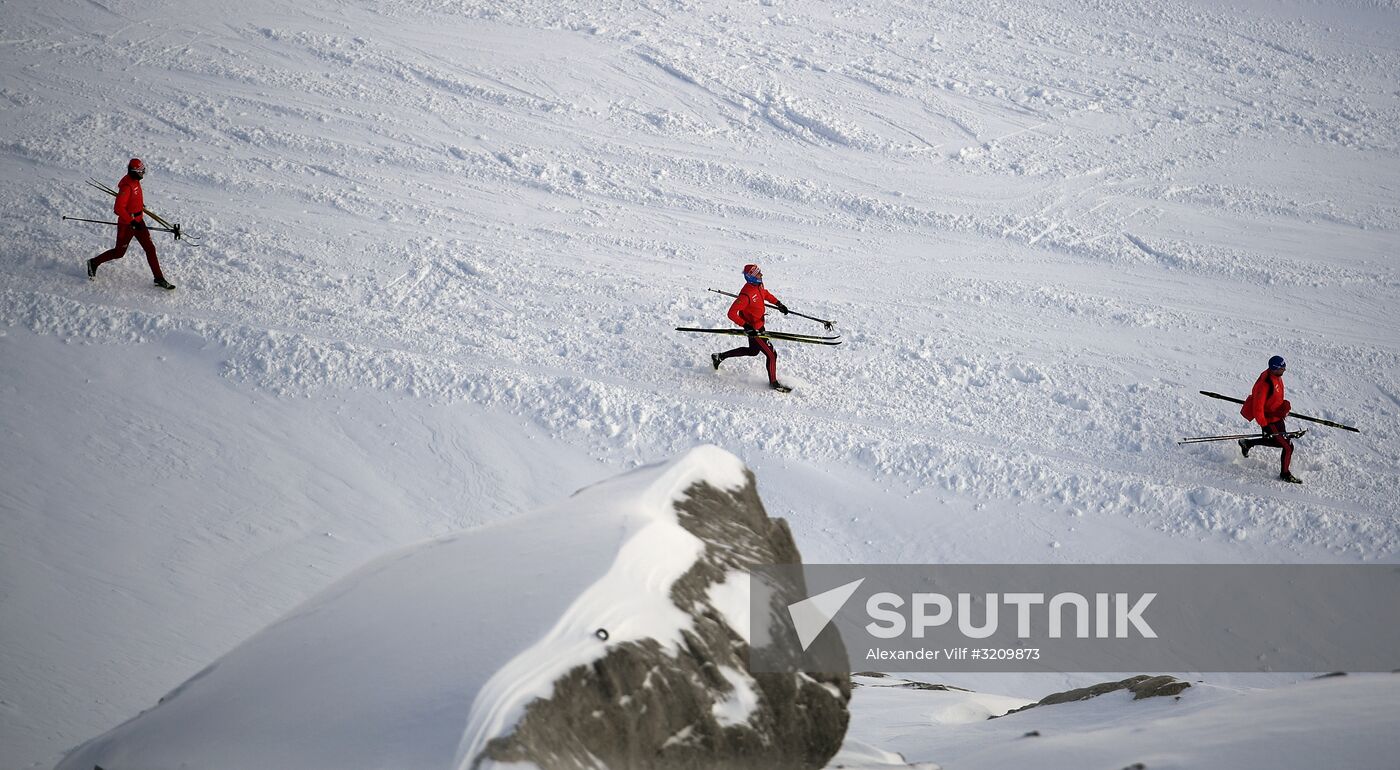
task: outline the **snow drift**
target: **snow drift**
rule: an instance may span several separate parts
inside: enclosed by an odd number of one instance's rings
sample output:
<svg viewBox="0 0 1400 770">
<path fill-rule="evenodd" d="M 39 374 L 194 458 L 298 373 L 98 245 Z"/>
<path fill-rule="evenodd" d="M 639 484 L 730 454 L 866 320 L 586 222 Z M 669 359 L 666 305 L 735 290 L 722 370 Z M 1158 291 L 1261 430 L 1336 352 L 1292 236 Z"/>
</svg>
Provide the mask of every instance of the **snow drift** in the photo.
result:
<svg viewBox="0 0 1400 770">
<path fill-rule="evenodd" d="M 799 560 L 785 522 L 766 517 L 751 475 L 734 455 L 706 445 L 666 464 L 641 468 L 539 512 L 422 543 L 382 557 L 333 585 L 184 683 L 153 708 L 69 754 L 60 769 L 102 766 L 235 768 L 316 767 L 476 768 L 517 761 L 548 767 L 703 767 L 717 762 L 732 766 L 821 767 L 840 746 L 847 718 L 849 677 L 746 674 L 748 592 L 743 570 L 756 562 Z"/>
</svg>

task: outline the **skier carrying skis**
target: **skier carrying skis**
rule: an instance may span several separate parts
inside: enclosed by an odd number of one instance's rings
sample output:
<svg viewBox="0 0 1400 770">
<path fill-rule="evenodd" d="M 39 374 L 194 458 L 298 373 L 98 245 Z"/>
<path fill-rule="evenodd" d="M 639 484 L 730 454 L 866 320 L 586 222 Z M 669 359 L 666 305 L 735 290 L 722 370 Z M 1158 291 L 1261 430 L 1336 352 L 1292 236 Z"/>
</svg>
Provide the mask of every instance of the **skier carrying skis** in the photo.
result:
<svg viewBox="0 0 1400 770">
<path fill-rule="evenodd" d="M 1281 356 L 1275 355 L 1269 359 L 1268 369 L 1260 374 L 1240 412 L 1246 420 L 1257 422 L 1263 429 L 1262 437 L 1255 439 L 1241 439 L 1238 443 L 1243 456 L 1247 457 L 1251 448 L 1258 446 L 1276 446 L 1282 450 L 1280 479 L 1286 482 L 1300 484 L 1301 480 L 1291 474 L 1289 468 L 1294 445 L 1286 435 L 1285 418 L 1291 411 L 1291 404 L 1285 397 L 1283 375 L 1286 370 L 1286 362 Z"/>
<path fill-rule="evenodd" d="M 94 279 L 99 265 L 123 257 L 133 236 L 143 248 L 154 279 L 154 286 L 168 290 L 176 288 L 164 278 L 157 259 L 155 247 L 144 219 L 144 207 L 143 194 L 140 182 L 144 175 L 147 166 L 138 158 L 133 158 L 128 162 L 127 173 L 120 181 L 114 207 L 117 218 L 116 244 L 113 248 L 87 261 L 87 273 L 90 280 Z"/>
<path fill-rule="evenodd" d="M 770 388 L 780 392 L 789 392 L 791 388 L 779 382 L 776 375 L 777 354 L 770 341 L 759 336 L 764 330 L 764 319 L 767 301 L 771 301 L 781 313 L 788 314 L 788 308 L 764 287 L 761 270 L 757 264 L 747 264 L 743 269 L 743 275 L 746 283 L 728 311 L 728 316 L 734 323 L 743 327 L 748 338 L 748 345 L 712 355 L 712 364 L 717 371 L 725 358 L 754 356 L 761 353 L 766 357 Z"/>
</svg>

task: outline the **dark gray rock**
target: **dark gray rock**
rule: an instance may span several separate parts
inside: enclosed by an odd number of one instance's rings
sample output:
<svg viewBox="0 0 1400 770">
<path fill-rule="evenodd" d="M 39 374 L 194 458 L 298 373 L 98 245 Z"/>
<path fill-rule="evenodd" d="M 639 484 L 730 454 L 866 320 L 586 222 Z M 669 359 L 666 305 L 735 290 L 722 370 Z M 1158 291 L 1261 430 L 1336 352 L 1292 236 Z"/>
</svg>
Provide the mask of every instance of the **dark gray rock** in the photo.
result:
<svg viewBox="0 0 1400 770">
<path fill-rule="evenodd" d="M 883 689 L 910 689 L 936 691 L 971 692 L 969 689 L 944 684 L 923 682 L 915 680 L 895 679 L 890 678 L 887 674 L 879 672 L 856 672 L 852 677 L 877 678 L 892 679 L 890 684 L 871 685 L 863 684 L 858 681 L 852 681 L 852 687 L 875 687 Z"/>
<path fill-rule="evenodd" d="M 512 733 L 489 742 L 482 756 L 501 762 L 532 762 L 545 769 L 607 767 L 613 770 L 659 768 L 818 768 L 825 765 L 841 746 L 847 724 L 851 686 L 848 674 L 769 673 L 752 675 L 757 702 L 746 721 L 727 725 L 716 715 L 715 706 L 735 693 L 722 668 L 747 672 L 748 643 L 708 601 L 707 591 L 732 571 L 743 571 L 757 564 L 800 564 L 800 557 L 785 521 L 767 517 L 750 473 L 746 487 L 734 494 L 702 483 L 688 489 L 686 500 L 677 506 L 682 526 L 705 543 L 705 554 L 671 589 L 674 603 L 693 617 L 693 624 L 678 655 L 651 640 L 619 644 L 594 664 L 573 669 L 556 682 L 551 698 L 532 702 Z M 821 643 L 840 645 L 837 635 L 827 633 Z M 805 586 L 794 586 L 795 595 L 805 595 Z"/>
<path fill-rule="evenodd" d="M 1175 696 L 1191 686 L 1189 682 L 1183 681 L 1167 675 L 1138 675 L 1124 680 L 1102 683 L 1083 688 L 1051 694 L 1037 702 L 1008 712 L 1000 716 L 1007 716 L 1041 706 L 1052 705 L 1084 700 L 1120 690 L 1128 690 L 1134 693 L 1134 700 L 1152 697 Z"/>
</svg>

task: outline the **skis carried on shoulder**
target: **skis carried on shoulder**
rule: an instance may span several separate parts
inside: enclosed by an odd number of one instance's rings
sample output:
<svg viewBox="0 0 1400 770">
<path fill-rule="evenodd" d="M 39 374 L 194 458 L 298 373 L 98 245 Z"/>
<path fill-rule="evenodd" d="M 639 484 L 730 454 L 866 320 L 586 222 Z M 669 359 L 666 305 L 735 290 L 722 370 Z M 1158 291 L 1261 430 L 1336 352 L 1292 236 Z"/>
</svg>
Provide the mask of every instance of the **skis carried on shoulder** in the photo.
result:
<svg viewBox="0 0 1400 770">
<path fill-rule="evenodd" d="M 722 329 L 691 327 L 675 327 L 676 331 L 695 333 L 707 333 L 734 336 L 752 336 L 764 339 L 812 344 L 829 345 L 840 345 L 842 342 L 839 335 L 826 337 L 826 336 L 809 335 L 771 331 L 764 331 L 750 335 L 746 329 Z"/>
</svg>

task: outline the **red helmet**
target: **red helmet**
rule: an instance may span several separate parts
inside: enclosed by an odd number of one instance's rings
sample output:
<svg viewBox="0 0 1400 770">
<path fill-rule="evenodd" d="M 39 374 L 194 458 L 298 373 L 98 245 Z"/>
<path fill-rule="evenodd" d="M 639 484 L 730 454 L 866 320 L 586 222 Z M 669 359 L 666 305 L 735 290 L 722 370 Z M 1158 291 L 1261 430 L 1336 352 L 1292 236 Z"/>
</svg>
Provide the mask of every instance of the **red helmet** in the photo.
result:
<svg viewBox="0 0 1400 770">
<path fill-rule="evenodd" d="M 762 284 L 762 272 L 758 265 L 754 264 L 749 264 L 744 266 L 743 271 L 743 275 L 746 281 L 751 284 Z"/>
<path fill-rule="evenodd" d="M 138 158 L 132 158 L 128 164 L 128 172 L 139 174 L 144 174 L 146 170 L 146 166 L 142 160 Z"/>
</svg>

